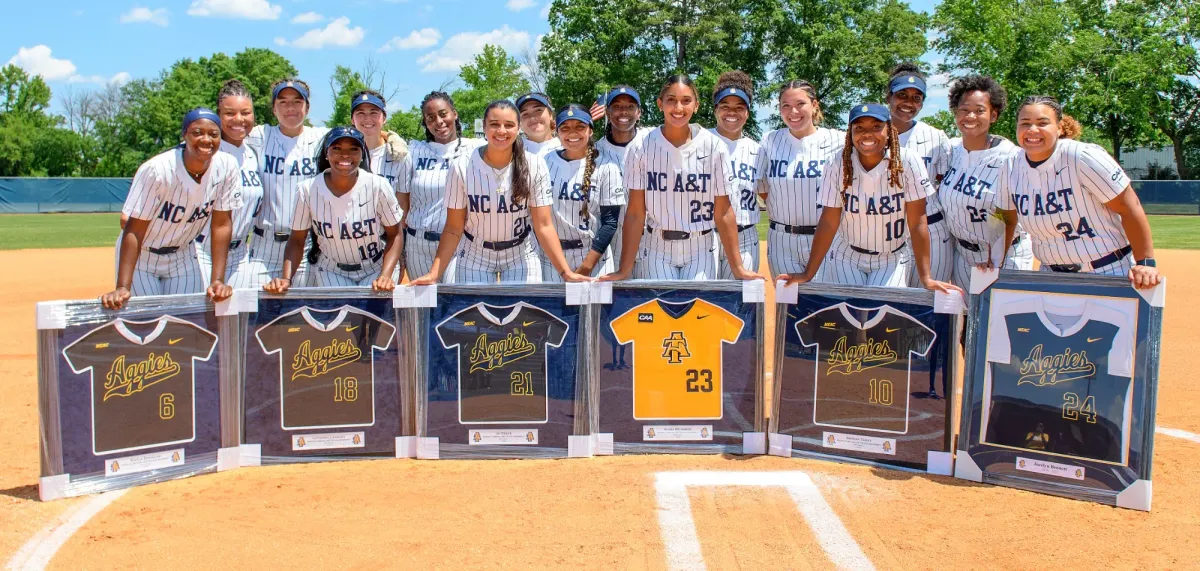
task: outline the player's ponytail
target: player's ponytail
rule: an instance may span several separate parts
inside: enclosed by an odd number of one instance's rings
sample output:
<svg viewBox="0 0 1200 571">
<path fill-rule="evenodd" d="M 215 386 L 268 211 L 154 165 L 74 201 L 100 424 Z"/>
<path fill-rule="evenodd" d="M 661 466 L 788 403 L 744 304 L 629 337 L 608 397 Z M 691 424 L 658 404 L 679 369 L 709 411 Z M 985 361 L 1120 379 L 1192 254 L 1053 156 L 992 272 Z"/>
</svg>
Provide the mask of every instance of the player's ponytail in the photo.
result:
<svg viewBox="0 0 1200 571">
<path fill-rule="evenodd" d="M 799 89 L 806 93 L 809 97 L 813 106 L 812 121 L 813 125 L 818 125 L 822 123 L 824 118 L 823 113 L 815 87 L 809 82 L 805 80 L 793 79 L 781 85 L 778 94 L 777 99 L 781 99 L 785 92 L 792 89 Z"/>
<path fill-rule="evenodd" d="M 582 206 L 580 212 L 581 220 L 588 220 L 589 214 L 591 179 L 594 172 L 599 153 L 593 142 L 589 138 L 585 159 L 582 186 Z"/>
<path fill-rule="evenodd" d="M 848 190 L 853 186 L 854 172 L 852 157 L 854 149 L 851 131 L 848 127 L 845 136 L 845 141 L 842 154 L 842 190 Z"/>
<path fill-rule="evenodd" d="M 1074 140 L 1078 140 L 1082 133 L 1082 126 L 1075 118 L 1069 115 L 1064 115 L 1060 123 L 1060 127 L 1061 137 Z"/>
<path fill-rule="evenodd" d="M 1070 139 L 1078 139 L 1082 133 L 1082 127 L 1078 121 L 1069 115 L 1064 115 L 1062 104 L 1054 97 L 1042 95 L 1033 95 L 1025 98 L 1017 108 L 1016 113 L 1018 117 L 1025 107 L 1035 105 L 1043 105 L 1050 108 L 1054 113 L 1055 117 L 1059 124 L 1060 132 L 1060 137 Z"/>
<path fill-rule="evenodd" d="M 518 136 L 513 138 L 512 149 L 511 175 L 512 185 L 512 200 L 514 204 L 527 205 L 531 194 L 531 170 L 525 156 L 525 151 L 522 137 Z M 486 107 L 483 115 L 485 124 L 489 115 L 496 109 L 510 109 L 519 118 L 519 112 L 514 104 L 507 100 L 498 100 L 492 102 Z"/>
<path fill-rule="evenodd" d="M 899 134 L 894 124 L 889 119 L 888 123 L 888 150 L 890 157 L 888 171 L 889 169 L 889 185 L 894 188 L 901 189 L 902 185 L 904 169 L 899 141 Z"/>
</svg>

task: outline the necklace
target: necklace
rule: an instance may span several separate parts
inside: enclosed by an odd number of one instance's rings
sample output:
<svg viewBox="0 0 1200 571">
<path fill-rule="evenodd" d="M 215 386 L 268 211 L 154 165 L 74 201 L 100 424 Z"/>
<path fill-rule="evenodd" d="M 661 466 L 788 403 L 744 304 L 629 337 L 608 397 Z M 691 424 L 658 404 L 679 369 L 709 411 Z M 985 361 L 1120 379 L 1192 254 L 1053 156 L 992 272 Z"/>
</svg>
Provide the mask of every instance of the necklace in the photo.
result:
<svg viewBox="0 0 1200 571">
<path fill-rule="evenodd" d="M 185 170 L 192 178 L 198 182 L 202 178 L 204 171 L 197 173 L 191 171 L 185 164 L 184 166 Z"/>
</svg>

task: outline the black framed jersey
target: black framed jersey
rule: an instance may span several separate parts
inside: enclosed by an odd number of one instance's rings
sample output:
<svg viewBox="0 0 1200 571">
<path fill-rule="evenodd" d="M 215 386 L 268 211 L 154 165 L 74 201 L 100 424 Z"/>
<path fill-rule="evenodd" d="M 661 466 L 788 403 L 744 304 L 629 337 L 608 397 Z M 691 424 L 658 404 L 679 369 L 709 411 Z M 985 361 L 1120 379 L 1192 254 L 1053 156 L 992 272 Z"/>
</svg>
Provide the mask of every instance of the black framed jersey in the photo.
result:
<svg viewBox="0 0 1200 571">
<path fill-rule="evenodd" d="M 374 356 L 376 350 L 385 350 L 390 347 L 396 327 L 374 315 L 350 306 L 329 310 L 317 310 L 306 306 L 281 315 L 256 331 L 256 336 L 265 354 L 279 354 L 281 425 L 284 430 L 370 426 L 375 422 L 374 392 Z"/>
<path fill-rule="evenodd" d="M 477 303 L 452 315 L 438 324 L 435 330 L 444 349 L 456 349 L 458 353 L 459 423 L 464 424 L 499 424 L 544 423 L 548 421 L 548 347 L 561 347 L 569 329 L 568 324 L 547 311 L 523 302 L 507 306 L 492 306 L 485 303 Z"/>
<path fill-rule="evenodd" d="M 188 442 L 195 440 L 195 361 L 209 361 L 217 343 L 217 335 L 195 324 L 168 315 L 155 320 L 142 322 L 117 319 L 97 327 L 63 349 L 62 353 L 75 375 L 88 374 L 91 395 L 93 454 L 100 455 Z"/>
<path fill-rule="evenodd" d="M 814 381 L 813 421 L 816 425 L 903 434 L 908 432 L 912 356 L 926 357 L 936 340 L 936 333 L 917 319 L 888 305 L 875 308 L 860 308 L 842 302 L 813 313 L 797 322 L 796 330 L 802 345 L 816 349 Z"/>
</svg>

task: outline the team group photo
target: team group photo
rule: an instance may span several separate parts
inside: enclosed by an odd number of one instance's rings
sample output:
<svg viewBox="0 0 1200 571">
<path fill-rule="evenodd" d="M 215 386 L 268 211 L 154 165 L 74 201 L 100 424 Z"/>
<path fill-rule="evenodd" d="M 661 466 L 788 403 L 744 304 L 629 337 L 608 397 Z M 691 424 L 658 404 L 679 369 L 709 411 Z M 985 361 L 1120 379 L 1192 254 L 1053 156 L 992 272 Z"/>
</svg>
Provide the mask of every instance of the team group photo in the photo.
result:
<svg viewBox="0 0 1200 571">
<path fill-rule="evenodd" d="M 193 0 L 156 6 L 66 8 L 69 30 L 91 17 L 115 46 L 76 54 L 42 16 L 12 39 L 14 56 L 0 71 L 0 249 L 14 301 L 0 309 L 17 334 L 0 349 L 0 371 L 15 398 L 2 408 L 12 468 L 0 472 L 0 552 L 10 568 L 253 565 L 268 557 L 282 567 L 655 568 L 1190 568 L 1200 521 L 1188 468 L 1200 460 L 1200 397 L 1187 381 L 1196 358 L 1182 348 L 1195 334 L 1190 299 L 1200 240 L 1200 15 L 1192 6 L 1153 1 L 758 0 L 732 6 L 701 0 L 533 0 L 372 3 L 343 8 L 294 2 Z M 1031 549 L 1017 528 L 1061 531 L 1056 550 Z M 153 53 L 193 32 L 210 34 L 212 48 L 189 42 Z M 87 77 L 101 55 L 123 71 Z"/>
</svg>

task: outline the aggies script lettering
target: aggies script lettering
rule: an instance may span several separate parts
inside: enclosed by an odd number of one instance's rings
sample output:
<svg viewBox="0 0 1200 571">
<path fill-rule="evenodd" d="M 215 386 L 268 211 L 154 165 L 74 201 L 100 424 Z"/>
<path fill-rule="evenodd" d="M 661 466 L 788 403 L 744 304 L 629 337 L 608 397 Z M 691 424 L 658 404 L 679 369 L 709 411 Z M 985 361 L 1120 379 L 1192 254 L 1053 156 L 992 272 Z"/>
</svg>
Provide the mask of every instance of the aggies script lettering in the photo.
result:
<svg viewBox="0 0 1200 571">
<path fill-rule="evenodd" d="M 177 375 L 180 371 L 180 365 L 172 359 L 168 351 L 157 357 L 152 351 L 146 359 L 127 366 L 125 355 L 119 355 L 113 362 L 104 384 L 105 392 L 102 402 L 113 396 L 125 397 L 140 392 L 156 384 L 167 380 Z"/>
<path fill-rule="evenodd" d="M 508 333 L 506 337 L 498 341 L 489 342 L 487 333 L 479 335 L 469 354 L 470 367 L 469 372 L 484 371 L 491 371 L 534 354 L 536 346 L 527 339 L 524 331 L 518 329 Z"/>
<path fill-rule="evenodd" d="M 328 346 L 312 349 L 310 340 L 306 340 L 301 343 L 293 359 L 293 374 L 291 380 L 295 380 L 299 378 L 313 378 L 327 373 L 338 368 L 358 361 L 362 353 L 353 340 L 335 340 L 330 341 Z"/>
<path fill-rule="evenodd" d="M 843 336 L 838 339 L 829 353 L 827 361 L 829 365 L 826 374 L 849 374 L 872 368 L 889 365 L 897 361 L 897 353 L 890 348 L 889 341 L 876 342 L 869 336 L 865 342 L 848 346 L 847 337 Z"/>
</svg>

